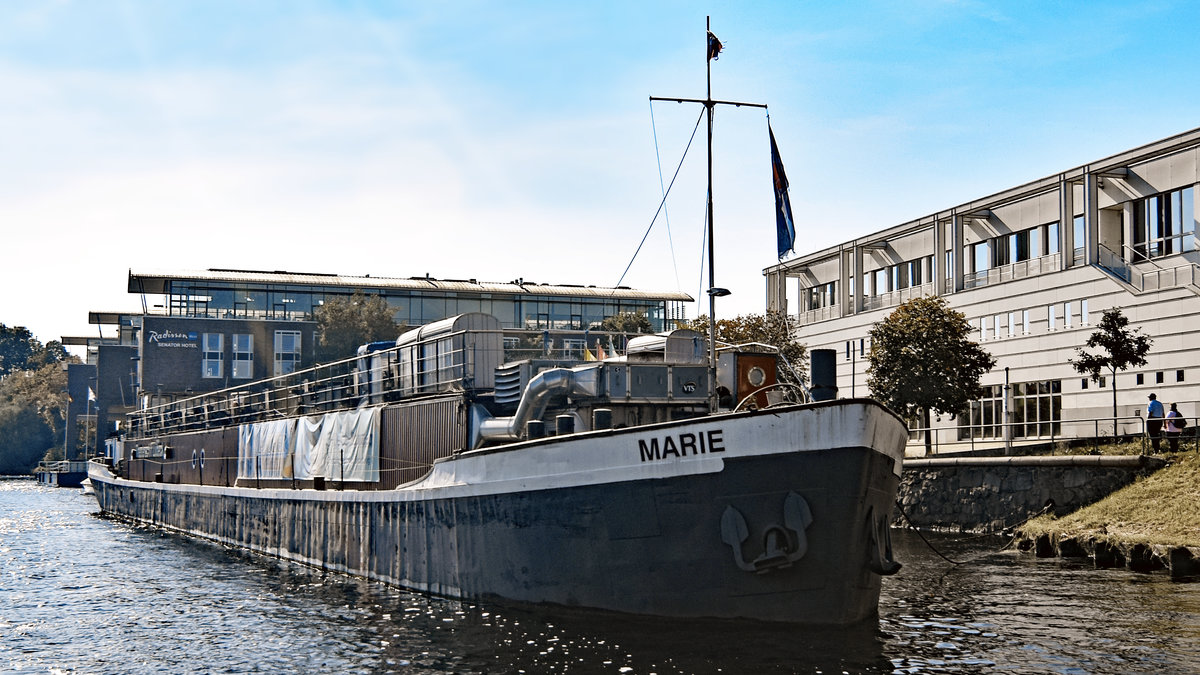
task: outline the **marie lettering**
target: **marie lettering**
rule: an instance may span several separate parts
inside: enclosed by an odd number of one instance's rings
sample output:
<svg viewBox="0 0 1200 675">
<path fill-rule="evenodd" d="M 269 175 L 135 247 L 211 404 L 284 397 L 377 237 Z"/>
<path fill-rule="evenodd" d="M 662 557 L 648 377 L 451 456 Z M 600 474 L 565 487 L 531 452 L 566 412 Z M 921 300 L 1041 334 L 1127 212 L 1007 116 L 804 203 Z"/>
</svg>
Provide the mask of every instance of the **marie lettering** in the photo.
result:
<svg viewBox="0 0 1200 675">
<path fill-rule="evenodd" d="M 678 458 L 725 451 L 723 435 L 723 430 L 717 429 L 698 433 L 685 432 L 677 435 L 638 441 L 640 456 L 642 462 L 663 460 L 669 458 Z"/>
</svg>

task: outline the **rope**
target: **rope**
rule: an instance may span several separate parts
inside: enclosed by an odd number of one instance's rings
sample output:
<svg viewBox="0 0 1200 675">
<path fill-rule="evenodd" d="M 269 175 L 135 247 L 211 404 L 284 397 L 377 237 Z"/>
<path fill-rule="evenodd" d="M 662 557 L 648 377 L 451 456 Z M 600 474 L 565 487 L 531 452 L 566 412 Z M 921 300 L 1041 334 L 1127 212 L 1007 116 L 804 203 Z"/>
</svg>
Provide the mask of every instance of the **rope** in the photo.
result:
<svg viewBox="0 0 1200 675">
<path fill-rule="evenodd" d="M 921 539 L 929 548 L 932 551 L 940 557 L 953 565 L 958 565 L 965 564 L 966 561 L 956 561 L 951 559 L 942 553 L 927 540 L 919 529 L 915 525 L 904 510 L 898 498 L 894 504 L 908 524 L 910 529 L 918 534 Z"/>
<path fill-rule="evenodd" d="M 663 211 L 667 197 L 672 188 L 697 132 L 701 119 L 703 119 L 703 111 L 696 123 L 691 136 L 673 176 L 672 180 L 668 186 L 659 205 L 636 250 L 617 283 L 614 287 L 619 287 L 639 253 L 657 219 L 659 213 Z"/>
<path fill-rule="evenodd" d="M 656 155 L 656 161 L 660 182 L 660 190 L 665 200 L 667 192 L 663 181 L 662 168 L 653 110 L 653 100 L 649 101 L 652 127 L 652 135 L 654 140 Z M 663 213 L 668 239 L 668 243 L 676 281 L 676 288 L 680 287 L 678 268 L 677 262 L 673 246 L 673 241 L 669 221 L 669 213 L 664 205 Z"/>
</svg>

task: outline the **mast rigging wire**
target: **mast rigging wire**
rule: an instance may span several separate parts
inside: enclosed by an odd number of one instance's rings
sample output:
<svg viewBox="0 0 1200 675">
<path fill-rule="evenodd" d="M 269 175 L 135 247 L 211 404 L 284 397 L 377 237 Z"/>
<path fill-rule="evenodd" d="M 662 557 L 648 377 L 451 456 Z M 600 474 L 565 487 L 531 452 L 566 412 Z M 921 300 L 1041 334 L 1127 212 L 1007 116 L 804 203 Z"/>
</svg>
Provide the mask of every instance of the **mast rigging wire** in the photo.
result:
<svg viewBox="0 0 1200 675">
<path fill-rule="evenodd" d="M 699 115 L 691 136 L 673 176 L 661 201 L 636 250 L 617 283 L 614 287 L 615 288 L 620 286 L 645 242 L 660 212 L 662 212 L 667 198 L 672 188 L 697 132 L 701 120 L 703 119 L 704 110 Z"/>
</svg>

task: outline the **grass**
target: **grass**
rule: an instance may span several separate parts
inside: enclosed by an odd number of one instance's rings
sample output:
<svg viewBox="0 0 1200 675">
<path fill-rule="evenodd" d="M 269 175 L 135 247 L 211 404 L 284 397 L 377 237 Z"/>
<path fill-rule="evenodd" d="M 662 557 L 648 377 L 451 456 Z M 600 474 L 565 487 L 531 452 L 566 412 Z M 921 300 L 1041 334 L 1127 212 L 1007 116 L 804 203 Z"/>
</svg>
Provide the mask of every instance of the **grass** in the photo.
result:
<svg viewBox="0 0 1200 675">
<path fill-rule="evenodd" d="M 1101 500 L 1064 517 L 1042 516 L 1028 522 L 1020 528 L 1023 535 L 1032 538 L 1046 533 L 1061 538 L 1095 539 L 1113 543 L 1200 547 L 1200 452 L 1181 452 L 1162 455 L 1168 462 L 1167 466 L 1151 475 L 1140 478 L 1133 483 Z M 1114 447 L 1101 454 L 1137 454 L 1123 451 L 1129 448 Z"/>
</svg>

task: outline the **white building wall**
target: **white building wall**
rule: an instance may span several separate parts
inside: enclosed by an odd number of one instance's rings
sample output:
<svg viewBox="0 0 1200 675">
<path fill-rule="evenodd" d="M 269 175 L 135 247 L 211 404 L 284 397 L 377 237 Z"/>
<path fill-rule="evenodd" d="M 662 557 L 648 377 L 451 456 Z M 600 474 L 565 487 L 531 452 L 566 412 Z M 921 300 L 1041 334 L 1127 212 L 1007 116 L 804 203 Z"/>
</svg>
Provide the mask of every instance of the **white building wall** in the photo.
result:
<svg viewBox="0 0 1200 675">
<path fill-rule="evenodd" d="M 784 291 L 769 294 L 769 310 L 787 309 L 798 320 L 798 336 L 810 349 L 827 348 L 837 351 L 839 396 L 868 396 L 867 331 L 897 305 L 913 297 L 941 293 L 951 307 L 963 313 L 975 328 L 973 337 L 997 358 L 997 366 L 982 379 L 984 385 L 1005 385 L 1006 368 L 1008 383 L 1061 382 L 1060 432 L 1065 436 L 1092 435 L 1098 422 L 1077 422 L 1111 417 L 1112 393 L 1074 371 L 1068 361 L 1096 328 L 1104 310 L 1119 306 L 1132 325 L 1154 339 L 1146 366 L 1117 374 L 1118 415 L 1131 418 L 1121 425 L 1122 432 L 1138 432 L 1149 392 L 1165 403 L 1177 403 L 1185 417 L 1200 416 L 1200 255 L 1195 234 L 1200 217 L 1200 128 L 935 214 L 766 269 L 768 287 Z M 1191 187 L 1191 210 L 1183 215 L 1182 234 L 1170 240 L 1174 250 L 1147 260 L 1134 250 L 1134 213 L 1146 198 Z M 1041 233 L 1040 246 L 1058 251 L 1005 265 L 989 263 L 990 269 L 974 275 L 971 245 L 1035 229 Z M 862 276 L 933 255 L 933 274 L 906 288 L 873 289 Z M 803 301 L 809 289 L 832 282 L 839 286 L 833 306 L 813 307 Z M 946 249 L 965 276 L 958 284 L 944 265 Z M 1059 225 L 1053 247 L 1045 244 L 1051 222 Z M 1086 216 L 1082 237 L 1076 238 L 1074 217 Z M 939 431 L 935 436 L 945 443 L 958 435 Z M 943 418 L 938 425 L 951 428 L 956 422 Z M 1067 305 L 1072 313 L 1069 326 L 1064 316 Z M 1009 313 L 1016 333 L 1009 336 Z M 955 222 L 960 224 L 961 241 L 956 237 Z M 1086 300 L 1086 324 L 1080 309 Z"/>
</svg>

